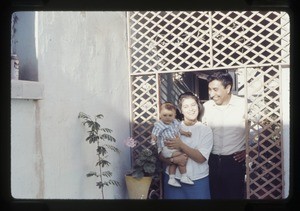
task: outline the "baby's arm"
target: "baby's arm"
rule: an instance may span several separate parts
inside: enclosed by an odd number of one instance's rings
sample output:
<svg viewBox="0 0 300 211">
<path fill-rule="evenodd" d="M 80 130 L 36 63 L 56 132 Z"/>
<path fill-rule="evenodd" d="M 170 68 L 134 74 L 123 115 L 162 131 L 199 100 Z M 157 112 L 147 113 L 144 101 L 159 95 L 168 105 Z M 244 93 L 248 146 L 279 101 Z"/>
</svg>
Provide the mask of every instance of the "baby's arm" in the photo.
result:
<svg viewBox="0 0 300 211">
<path fill-rule="evenodd" d="M 193 136 L 192 135 L 192 133 L 188 131 L 184 131 L 181 127 L 181 126 L 180 122 L 176 119 L 174 121 L 176 129 L 178 130 L 179 128 L 179 133 L 182 135 L 189 137 Z"/>
<path fill-rule="evenodd" d="M 153 145 L 155 145 L 157 141 L 157 136 L 152 133 L 151 135 L 151 139 L 150 143 Z"/>
<path fill-rule="evenodd" d="M 157 123 L 159 122 L 156 122 L 155 124 L 154 122 L 154 126 L 152 130 L 151 137 L 151 141 L 150 141 L 152 145 L 156 144 L 157 140 L 157 138 L 161 132 L 160 128 L 157 126 Z"/>
<path fill-rule="evenodd" d="M 156 135 L 152 134 L 151 135 L 151 142 L 156 142 L 157 140 L 157 139 Z"/>
<path fill-rule="evenodd" d="M 192 136 L 192 133 L 189 131 L 185 131 L 181 129 L 179 129 L 180 134 L 185 136 L 190 137 Z"/>
</svg>

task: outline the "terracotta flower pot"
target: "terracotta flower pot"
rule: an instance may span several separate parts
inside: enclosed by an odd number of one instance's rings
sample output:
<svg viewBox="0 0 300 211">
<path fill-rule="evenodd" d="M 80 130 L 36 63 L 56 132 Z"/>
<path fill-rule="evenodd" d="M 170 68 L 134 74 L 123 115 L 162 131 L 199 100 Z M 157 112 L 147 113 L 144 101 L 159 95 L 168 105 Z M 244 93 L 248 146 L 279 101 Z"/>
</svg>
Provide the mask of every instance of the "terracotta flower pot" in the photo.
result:
<svg viewBox="0 0 300 211">
<path fill-rule="evenodd" d="M 148 194 L 152 179 L 152 177 L 143 177 L 139 179 L 135 178 L 131 176 L 125 175 L 125 179 L 129 197 L 129 199 L 146 199 L 148 198 Z"/>
</svg>

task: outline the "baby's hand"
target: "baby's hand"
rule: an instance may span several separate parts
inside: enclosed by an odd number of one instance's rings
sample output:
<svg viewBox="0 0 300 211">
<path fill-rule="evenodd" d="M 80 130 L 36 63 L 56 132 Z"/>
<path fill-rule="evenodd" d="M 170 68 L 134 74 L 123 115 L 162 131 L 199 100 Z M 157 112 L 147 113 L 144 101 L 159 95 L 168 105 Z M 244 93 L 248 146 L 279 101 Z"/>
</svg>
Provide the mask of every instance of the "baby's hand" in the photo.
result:
<svg viewBox="0 0 300 211">
<path fill-rule="evenodd" d="M 187 137 L 191 137 L 192 135 L 193 134 L 189 131 L 182 131 L 181 134 Z"/>
<path fill-rule="evenodd" d="M 151 140 L 150 141 L 151 145 L 155 145 L 157 140 L 157 137 L 156 136 L 152 134 L 151 136 Z"/>
<path fill-rule="evenodd" d="M 189 137 L 193 136 L 192 135 L 192 134 L 189 130 L 187 133 L 186 131 L 186 136 Z"/>
<path fill-rule="evenodd" d="M 152 139 L 151 138 L 150 143 L 151 145 L 155 145 L 156 144 L 156 140 Z"/>
</svg>

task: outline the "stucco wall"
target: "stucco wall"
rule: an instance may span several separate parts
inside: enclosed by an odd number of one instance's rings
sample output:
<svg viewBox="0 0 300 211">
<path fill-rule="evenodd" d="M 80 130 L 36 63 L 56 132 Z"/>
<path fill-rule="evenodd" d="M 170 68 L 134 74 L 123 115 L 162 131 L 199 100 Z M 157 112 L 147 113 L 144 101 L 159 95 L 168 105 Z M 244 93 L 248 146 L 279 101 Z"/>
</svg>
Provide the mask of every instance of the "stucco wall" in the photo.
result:
<svg viewBox="0 0 300 211">
<path fill-rule="evenodd" d="M 100 121 L 101 126 L 114 130 L 112 134 L 117 140 L 117 146 L 121 151 L 120 155 L 113 153 L 110 169 L 113 173 L 112 179 L 118 180 L 122 187 L 110 186 L 105 188 L 105 199 L 126 198 L 126 190 L 124 180 L 124 172 L 130 168 L 130 160 L 129 149 L 124 146 L 123 140 L 130 135 L 129 120 L 129 83 L 127 57 L 126 18 L 125 12 L 40 12 L 35 14 L 35 47 L 38 64 L 38 81 L 42 83 L 44 87 L 42 100 L 12 100 L 11 112 L 12 126 L 11 152 L 12 160 L 12 171 L 11 178 L 12 196 L 16 198 L 100 199 L 100 192 L 96 184 L 96 177 L 86 177 L 86 173 L 96 170 L 96 147 L 85 142 L 86 130 L 77 117 L 80 110 L 92 116 L 100 113 L 104 115 L 104 119 Z"/>
</svg>

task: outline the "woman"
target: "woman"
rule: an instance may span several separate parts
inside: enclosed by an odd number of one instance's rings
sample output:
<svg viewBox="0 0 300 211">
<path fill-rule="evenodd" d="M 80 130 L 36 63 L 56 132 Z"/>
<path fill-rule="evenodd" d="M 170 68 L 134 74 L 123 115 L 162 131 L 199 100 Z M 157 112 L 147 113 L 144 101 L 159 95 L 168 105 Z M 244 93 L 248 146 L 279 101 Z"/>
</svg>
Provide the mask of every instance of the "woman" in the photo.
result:
<svg viewBox="0 0 300 211">
<path fill-rule="evenodd" d="M 203 111 L 202 107 L 199 101 L 198 97 L 189 92 L 190 93 L 183 93 L 178 100 L 178 107 L 183 117 L 181 124 L 183 130 L 191 132 L 191 137 L 182 136 L 169 140 L 165 141 L 165 145 L 172 149 L 180 149 L 185 154 L 178 156 L 166 159 L 160 154 L 160 159 L 165 163 L 169 165 L 173 163 L 179 165 L 184 165 L 186 162 L 187 173 L 190 179 L 195 183 L 192 185 L 181 183 L 181 187 L 175 187 L 168 184 L 169 177 L 168 172 L 168 165 L 164 174 L 164 199 L 210 199 L 209 179 L 208 176 L 209 172 L 208 161 L 209 155 L 211 151 L 213 143 L 213 137 L 211 129 L 203 124 L 199 121 Z M 175 178 L 180 182 L 181 175 L 177 168 Z"/>
</svg>

